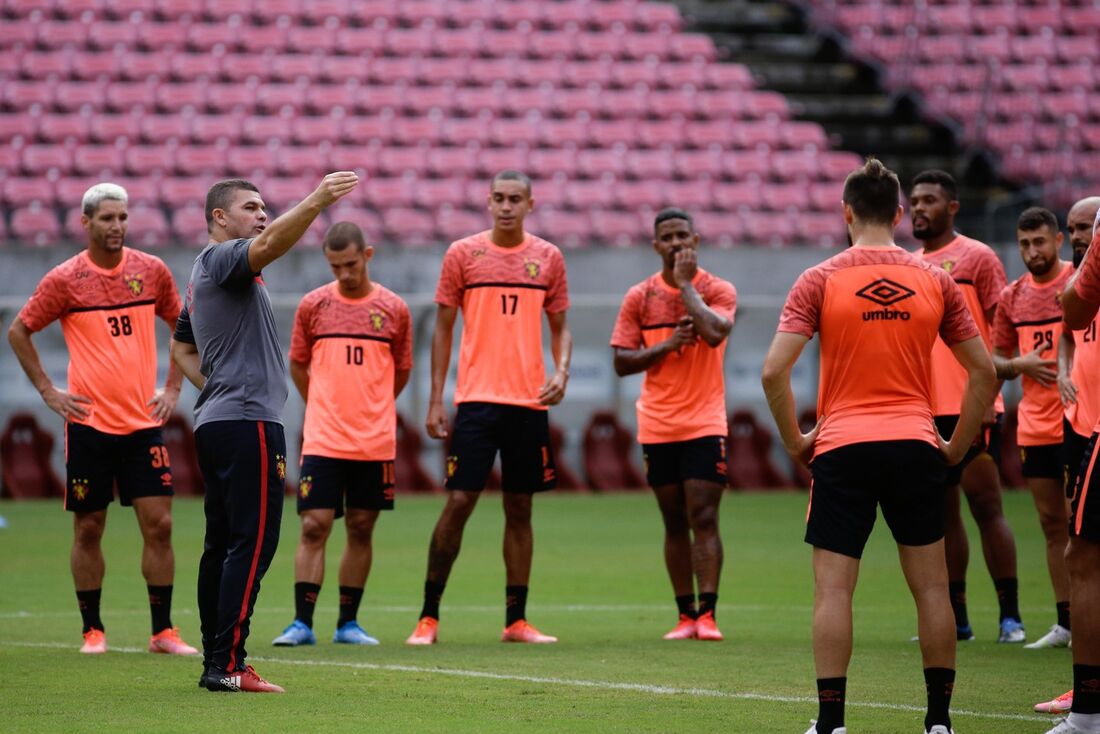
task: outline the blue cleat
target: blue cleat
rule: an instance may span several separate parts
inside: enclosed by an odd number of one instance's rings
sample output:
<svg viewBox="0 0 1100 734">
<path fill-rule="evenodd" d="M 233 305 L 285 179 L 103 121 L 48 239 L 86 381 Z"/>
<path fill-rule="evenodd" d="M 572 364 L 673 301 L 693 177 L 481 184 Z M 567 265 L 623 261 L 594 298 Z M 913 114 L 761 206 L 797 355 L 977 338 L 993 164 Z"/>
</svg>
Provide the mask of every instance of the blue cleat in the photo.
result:
<svg viewBox="0 0 1100 734">
<path fill-rule="evenodd" d="M 300 621 L 296 619 L 287 627 L 286 627 L 281 635 L 274 639 L 273 646 L 286 646 L 290 647 L 302 645 L 316 645 L 316 638 L 311 628 Z"/>
<path fill-rule="evenodd" d="M 956 635 L 958 641 L 971 641 L 975 637 L 971 626 L 968 624 L 963 626 L 956 626 Z"/>
<path fill-rule="evenodd" d="M 1021 622 L 1011 618 L 1004 618 L 1000 624 L 1000 634 L 998 640 L 999 643 L 1023 643 L 1026 639 L 1025 628 Z"/>
<path fill-rule="evenodd" d="M 333 639 L 333 643 L 363 645 L 380 645 L 379 641 L 368 634 L 362 629 L 356 621 L 352 620 L 345 623 L 338 628 L 334 634 Z"/>
</svg>

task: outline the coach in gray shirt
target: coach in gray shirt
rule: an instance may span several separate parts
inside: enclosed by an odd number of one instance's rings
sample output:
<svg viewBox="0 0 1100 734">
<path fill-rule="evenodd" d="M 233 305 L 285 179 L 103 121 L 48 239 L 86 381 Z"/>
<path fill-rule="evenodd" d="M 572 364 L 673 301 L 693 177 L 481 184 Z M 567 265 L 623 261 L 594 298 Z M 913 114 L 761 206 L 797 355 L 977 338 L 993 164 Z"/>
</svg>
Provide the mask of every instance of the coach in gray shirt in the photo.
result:
<svg viewBox="0 0 1100 734">
<path fill-rule="evenodd" d="M 284 689 L 261 679 L 245 661 L 249 622 L 262 579 L 276 550 L 281 519 L 286 465 L 285 438 L 280 416 L 287 397 L 287 371 L 262 270 L 292 248 L 320 212 L 351 191 L 359 180 L 353 172 L 340 172 L 327 175 L 315 191 L 268 226 L 264 202 L 254 184 L 239 179 L 218 182 L 207 193 L 205 210 L 211 242 L 196 259 L 171 347 L 172 358 L 201 393 L 195 406 L 195 437 L 205 485 L 206 536 L 198 577 L 198 595 L 205 665 L 199 685 L 213 691 L 280 692 Z"/>
</svg>

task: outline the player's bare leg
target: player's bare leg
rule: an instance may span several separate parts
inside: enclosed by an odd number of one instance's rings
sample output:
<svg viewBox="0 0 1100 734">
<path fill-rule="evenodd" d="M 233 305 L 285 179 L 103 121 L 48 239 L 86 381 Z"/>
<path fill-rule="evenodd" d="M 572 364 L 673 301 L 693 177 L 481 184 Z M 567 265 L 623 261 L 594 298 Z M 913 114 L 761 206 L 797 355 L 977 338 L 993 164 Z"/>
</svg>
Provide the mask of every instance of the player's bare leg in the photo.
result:
<svg viewBox="0 0 1100 734">
<path fill-rule="evenodd" d="M 1083 716 L 1095 727 L 1100 707 L 1100 695 L 1094 686 L 1085 683 L 1094 681 L 1100 671 L 1100 614 L 1078 614 L 1073 619 L 1073 641 L 1072 650 L 1074 670 L 1073 704 L 1069 718 L 1069 722 L 1079 726 L 1085 723 Z M 1066 547 L 1067 568 L 1072 582 L 1070 597 L 1071 609 L 1096 610 L 1100 604 L 1100 543 L 1078 536 L 1073 536 Z M 1081 730 L 1091 731 L 1081 726 Z"/>
<path fill-rule="evenodd" d="M 533 531 L 531 521 L 533 498 L 531 494 L 504 492 L 503 499 L 505 522 L 503 545 L 503 553 L 506 570 L 506 619 L 502 642 L 551 643 L 558 641 L 556 637 L 544 635 L 526 621 L 526 605 L 533 550 Z"/>
<path fill-rule="evenodd" d="M 325 561 L 325 550 L 335 519 L 335 509 L 307 509 L 300 513 L 301 531 L 295 554 L 295 618 L 272 643 L 276 646 L 295 646 L 316 644 L 316 637 L 313 631 L 314 615 L 317 599 L 324 579 Z"/>
<path fill-rule="evenodd" d="M 962 487 L 966 495 L 969 507 L 980 533 L 984 558 L 991 577 L 996 579 L 1017 577 L 1017 556 L 1014 536 L 1004 514 L 998 466 L 991 457 L 983 452 L 973 460 L 963 472 Z"/>
<path fill-rule="evenodd" d="M 663 637 L 670 640 L 694 639 L 696 635 L 696 621 L 697 615 L 693 567 L 691 529 L 683 485 L 674 484 L 654 487 L 653 491 L 658 504 L 665 530 L 664 541 L 664 560 L 674 593 L 679 614 L 676 626 Z"/>
<path fill-rule="evenodd" d="M 106 510 L 84 513 L 74 513 L 74 540 L 70 557 L 70 565 L 83 622 L 84 643 L 80 652 L 91 653 L 106 653 L 106 643 L 99 609 L 102 584 L 105 573 L 105 563 L 101 546 L 106 520 Z"/>
<path fill-rule="evenodd" d="M 1069 578 L 1066 562 L 1066 550 L 1069 539 L 1068 532 L 1068 516 L 1062 480 L 1032 477 L 1027 480 L 1039 517 L 1040 524 L 1046 541 L 1046 556 L 1049 573 L 1056 601 L 1067 601 L 1070 595 Z"/>
<path fill-rule="evenodd" d="M 925 681 L 928 694 L 928 708 L 925 720 L 925 730 L 931 730 L 936 724 L 950 730 L 948 711 L 955 678 L 956 660 L 956 640 L 953 615 L 949 598 L 943 541 L 921 546 L 898 546 L 902 569 L 916 605 L 921 649 Z"/>
<path fill-rule="evenodd" d="M 696 635 L 698 639 L 717 641 L 724 639 L 715 622 L 718 587 L 723 560 L 723 549 L 718 525 L 719 505 L 725 488 L 717 483 L 700 480 L 686 480 L 684 484 L 689 523 L 692 531 L 692 564 L 697 581 L 699 601 Z"/>
<path fill-rule="evenodd" d="M 143 539 L 142 572 L 147 584 L 152 622 L 152 635 L 148 648 L 150 652 L 183 655 L 194 655 L 198 653 L 197 649 L 185 643 L 171 621 L 171 608 L 174 574 L 174 554 L 171 540 L 172 534 L 171 496 L 152 496 L 133 499 L 133 505 Z"/>
<path fill-rule="evenodd" d="M 378 644 L 378 640 L 369 635 L 357 622 L 358 611 L 372 563 L 372 543 L 373 531 L 380 511 L 357 508 L 348 508 L 345 517 L 347 541 L 339 566 L 339 615 L 333 641 L 339 643 L 370 645 Z"/>
<path fill-rule="evenodd" d="M 427 575 L 425 584 L 424 601 L 417 627 L 405 643 L 412 645 L 429 645 L 435 643 L 437 636 L 440 600 L 454 563 L 459 553 L 464 529 L 480 497 L 481 492 L 462 490 L 448 490 L 446 503 L 433 531 L 429 549 Z"/>
<path fill-rule="evenodd" d="M 846 675 L 852 652 L 852 597 L 858 577 L 859 559 L 815 547 L 813 551 L 814 588 L 813 641 L 814 658 L 819 694 L 819 708 L 816 731 L 830 731 L 843 725 Z"/>
<path fill-rule="evenodd" d="M 954 616 L 958 639 L 971 640 L 973 635 L 968 617 L 965 588 L 970 554 L 968 534 L 962 516 L 960 486 L 948 487 L 945 493 L 945 508 L 944 541 L 947 571 L 950 584 L 951 604 Z"/>
</svg>

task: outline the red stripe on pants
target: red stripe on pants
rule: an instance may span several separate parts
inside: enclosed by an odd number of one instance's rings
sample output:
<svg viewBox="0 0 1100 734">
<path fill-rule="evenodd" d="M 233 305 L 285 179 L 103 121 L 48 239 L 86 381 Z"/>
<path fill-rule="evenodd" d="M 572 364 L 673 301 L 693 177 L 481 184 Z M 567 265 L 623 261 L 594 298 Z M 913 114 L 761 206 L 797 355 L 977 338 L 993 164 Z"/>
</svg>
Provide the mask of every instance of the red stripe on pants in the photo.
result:
<svg viewBox="0 0 1100 734">
<path fill-rule="evenodd" d="M 257 424 L 259 437 L 260 459 L 260 487 L 259 522 L 254 552 L 242 600 L 241 608 L 237 622 L 234 626 L 233 643 L 230 653 L 228 669 L 230 672 L 236 669 L 236 651 L 240 641 L 241 626 L 247 617 L 250 597 L 255 580 L 258 563 L 263 543 L 266 523 L 268 474 L 269 470 L 266 439 L 263 422 L 258 420 Z"/>
</svg>

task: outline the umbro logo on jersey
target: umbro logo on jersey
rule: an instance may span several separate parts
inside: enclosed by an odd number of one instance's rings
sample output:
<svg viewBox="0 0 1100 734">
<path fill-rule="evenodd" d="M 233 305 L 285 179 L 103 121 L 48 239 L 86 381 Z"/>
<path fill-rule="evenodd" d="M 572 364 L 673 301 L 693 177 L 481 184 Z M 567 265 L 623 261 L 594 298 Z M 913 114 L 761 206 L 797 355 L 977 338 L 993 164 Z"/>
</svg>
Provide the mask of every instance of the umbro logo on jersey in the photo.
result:
<svg viewBox="0 0 1100 734">
<path fill-rule="evenodd" d="M 859 290 L 856 295 L 884 307 L 893 305 L 914 295 L 914 291 L 905 286 L 885 278 L 881 278 L 870 283 Z"/>
<path fill-rule="evenodd" d="M 227 676 L 220 679 L 220 684 L 233 691 L 240 691 L 241 677 L 240 675 L 234 675 L 230 676 Z"/>
</svg>

